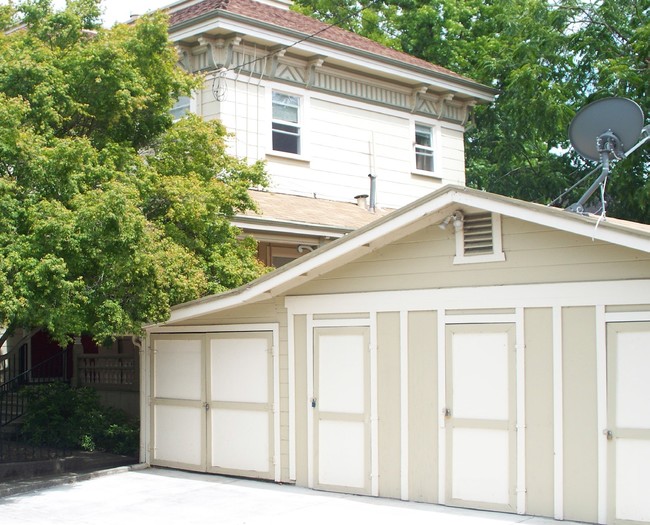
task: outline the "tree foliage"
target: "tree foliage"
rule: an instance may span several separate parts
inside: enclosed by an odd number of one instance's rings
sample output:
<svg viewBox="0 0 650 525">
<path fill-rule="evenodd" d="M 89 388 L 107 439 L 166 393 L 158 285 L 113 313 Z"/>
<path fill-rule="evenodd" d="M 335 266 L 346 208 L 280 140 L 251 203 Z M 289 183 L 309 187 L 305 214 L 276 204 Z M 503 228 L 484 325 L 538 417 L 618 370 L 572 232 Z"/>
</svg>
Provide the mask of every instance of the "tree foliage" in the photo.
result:
<svg viewBox="0 0 650 525">
<path fill-rule="evenodd" d="M 0 326 L 46 328 L 62 344 L 73 334 L 91 333 L 98 341 L 115 334 L 139 332 L 143 323 L 166 320 L 171 305 L 240 285 L 265 271 L 257 261 L 254 241 L 238 239 L 239 232 L 229 224 L 233 214 L 254 207 L 245 189 L 266 183 L 263 164 L 250 165 L 225 154 L 226 129 L 219 123 L 188 117 L 173 123 L 168 111 L 180 95 L 187 94 L 201 82 L 176 68 L 177 54 L 168 41 L 166 17 L 162 14 L 147 15 L 132 25 L 118 25 L 109 30 L 98 27 L 99 0 L 69 0 L 65 10 L 55 12 L 49 0 L 26 0 L 14 7 L 2 6 L 0 19 L 6 30 L 0 34 Z"/>
<path fill-rule="evenodd" d="M 476 107 L 475 127 L 466 134 L 468 184 L 481 189 L 542 203 L 551 201 L 595 166 L 586 166 L 574 153 L 562 154 L 569 147 L 567 129 L 576 111 L 591 101 L 608 96 L 623 96 L 635 100 L 646 112 L 650 111 L 650 3 L 646 0 L 420 0 L 383 0 L 359 3 L 351 0 L 296 0 L 297 9 L 460 73 L 499 90 L 496 101 L 490 106 Z M 611 177 L 608 214 L 650 223 L 649 147 L 615 166 Z M 563 205 L 577 200 L 592 179 L 564 198 Z"/>
</svg>

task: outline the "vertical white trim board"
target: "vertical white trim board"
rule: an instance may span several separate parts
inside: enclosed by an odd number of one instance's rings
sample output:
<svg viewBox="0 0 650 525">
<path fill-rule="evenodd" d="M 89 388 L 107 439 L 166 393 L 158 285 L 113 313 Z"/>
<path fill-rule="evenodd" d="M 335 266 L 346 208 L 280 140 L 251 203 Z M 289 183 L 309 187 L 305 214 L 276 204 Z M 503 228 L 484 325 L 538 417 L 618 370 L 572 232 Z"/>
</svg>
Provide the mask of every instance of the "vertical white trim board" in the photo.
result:
<svg viewBox="0 0 650 525">
<path fill-rule="evenodd" d="M 516 333 L 515 339 L 516 351 L 516 431 L 517 449 L 516 466 L 517 470 L 516 493 L 516 510 L 518 514 L 526 514 L 526 417 L 525 404 L 526 400 L 525 389 L 525 331 L 524 309 L 520 307 L 516 309 L 516 323 L 515 327 Z"/>
<path fill-rule="evenodd" d="M 272 335 L 273 376 L 273 398 L 274 452 L 274 480 L 277 482 L 281 481 L 281 431 L 280 426 L 281 422 L 280 411 L 280 357 L 279 334 L 278 330 L 273 330 Z"/>
<path fill-rule="evenodd" d="M 378 367 L 377 344 L 377 312 L 373 310 L 370 314 L 370 399 L 371 423 L 370 427 L 371 437 L 371 493 L 374 497 L 379 495 L 379 448 L 378 425 Z"/>
<path fill-rule="evenodd" d="M 314 358 L 313 315 L 308 313 L 306 321 L 307 359 L 307 398 L 305 403 L 307 412 L 307 458 L 308 488 L 314 488 L 314 416 L 310 401 L 314 396 L 314 379 L 313 375 L 314 367 Z"/>
<path fill-rule="evenodd" d="M 288 388 L 288 403 L 289 419 L 288 423 L 289 456 L 289 481 L 296 481 L 296 400 L 295 383 L 296 379 L 295 360 L 295 336 L 294 315 L 292 311 L 287 311 L 288 357 L 288 379 L 289 383 Z"/>
</svg>

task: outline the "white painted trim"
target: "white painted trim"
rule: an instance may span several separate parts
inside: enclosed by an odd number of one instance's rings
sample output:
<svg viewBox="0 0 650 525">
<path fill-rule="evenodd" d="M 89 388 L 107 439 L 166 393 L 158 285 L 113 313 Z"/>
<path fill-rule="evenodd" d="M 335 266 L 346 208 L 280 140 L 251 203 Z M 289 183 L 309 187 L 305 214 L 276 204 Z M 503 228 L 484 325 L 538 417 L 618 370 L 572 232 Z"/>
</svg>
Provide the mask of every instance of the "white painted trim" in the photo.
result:
<svg viewBox="0 0 650 525">
<path fill-rule="evenodd" d="M 371 320 L 368 318 L 359 318 L 357 319 L 331 319 L 313 320 L 313 327 L 342 327 L 371 326 Z"/>
<path fill-rule="evenodd" d="M 516 335 L 516 427 L 517 456 L 516 507 L 517 514 L 526 514 L 526 414 L 525 405 L 526 401 L 525 348 L 525 331 L 524 309 L 519 307 L 516 312 L 516 321 L 515 325 Z"/>
<path fill-rule="evenodd" d="M 190 25 L 180 28 L 174 28 L 169 38 L 175 43 L 198 34 L 212 32 L 218 27 L 226 32 L 253 35 L 260 39 L 272 42 L 268 47 L 279 46 L 290 46 L 311 56 L 319 55 L 324 56 L 333 61 L 343 61 L 348 69 L 352 71 L 372 68 L 375 74 L 386 75 L 392 77 L 396 75 L 408 83 L 425 84 L 442 88 L 442 91 L 454 91 L 459 94 L 472 96 L 484 101 L 491 101 L 494 97 L 478 84 L 458 81 L 452 76 L 441 76 L 428 69 L 412 66 L 401 61 L 366 53 L 360 50 L 314 38 L 304 39 L 298 43 L 294 36 L 280 32 L 270 27 L 256 27 L 252 30 L 249 23 L 241 19 L 219 17 L 194 22 Z"/>
<path fill-rule="evenodd" d="M 378 410 L 378 366 L 377 343 L 377 312 L 370 312 L 370 402 L 371 419 L 370 423 L 371 457 L 371 495 L 375 496 L 379 496 L 379 432 L 378 427 L 379 423 Z"/>
<path fill-rule="evenodd" d="M 402 310 L 400 313 L 400 420 L 401 430 L 400 434 L 401 474 L 401 499 L 405 501 L 409 500 L 409 374 L 408 321 L 408 312 Z"/>
<path fill-rule="evenodd" d="M 483 324 L 506 323 L 516 323 L 519 319 L 518 314 L 483 314 L 461 315 L 454 315 L 446 314 L 446 325 L 461 324 Z"/>
<path fill-rule="evenodd" d="M 296 385 L 295 350 L 295 336 L 294 315 L 292 311 L 287 311 L 287 327 L 288 339 L 287 343 L 288 349 L 288 417 L 289 433 L 288 437 L 289 451 L 289 481 L 296 481 L 296 443 L 297 439 L 296 432 Z"/>
<path fill-rule="evenodd" d="M 605 305 L 596 305 L 596 376 L 597 384 L 597 434 L 598 474 L 598 523 L 603 524 L 607 523 L 608 473 L 607 449 L 608 445 L 607 436 L 602 432 L 608 428 L 607 392 L 607 331 Z"/>
<path fill-rule="evenodd" d="M 482 209 L 556 229 L 581 235 L 590 239 L 608 242 L 650 253 L 650 236 L 641 232 L 625 231 L 621 228 L 611 228 L 602 223 L 596 228 L 596 222 L 565 211 L 557 213 L 545 207 L 538 207 L 522 201 L 516 201 L 488 194 L 487 197 L 471 191 L 457 191 L 452 198 L 457 203 Z"/>
<path fill-rule="evenodd" d="M 301 263 L 273 272 L 251 284 L 231 292 L 181 305 L 172 309 L 169 322 L 178 322 L 191 318 L 270 297 L 284 290 L 288 290 L 328 269 L 334 268 L 354 255 L 360 256 L 385 243 L 391 238 L 405 229 L 416 232 L 419 227 L 425 227 L 444 215 L 447 206 L 457 204 L 473 207 L 583 236 L 592 239 L 611 243 L 650 253 L 650 236 L 642 232 L 627 228 L 605 224 L 596 229 L 593 220 L 567 212 L 563 212 L 465 188 L 447 186 L 402 208 L 385 220 L 380 219 L 373 224 L 351 233 L 343 242 L 335 242 L 321 249 L 317 256 L 305 258 Z M 572 300 L 586 304 L 579 297 Z M 565 292 L 560 290 L 561 297 L 565 297 Z"/>
<path fill-rule="evenodd" d="M 236 324 L 220 325 L 216 324 L 212 325 L 189 325 L 185 326 L 181 325 L 173 326 L 153 326 L 146 329 L 149 335 L 169 333 L 210 333 L 233 332 L 244 332 L 275 331 L 279 330 L 279 323 L 259 323 L 257 324 Z"/>
<path fill-rule="evenodd" d="M 604 316 L 605 322 L 645 322 L 650 321 L 650 311 L 638 311 L 634 312 L 615 312 L 605 313 Z"/>
<path fill-rule="evenodd" d="M 493 262 L 502 262 L 506 260 L 504 252 L 499 252 L 501 253 L 496 253 L 480 255 L 459 255 L 454 257 L 453 262 L 454 265 L 469 264 L 492 263 Z"/>
<path fill-rule="evenodd" d="M 448 288 L 444 289 L 408 290 L 301 296 L 287 296 L 284 303 L 296 313 L 353 313 L 370 309 L 380 311 L 377 305 L 385 305 L 386 311 L 426 311 L 442 309 L 484 309 L 530 307 L 590 306 L 596 304 L 620 305 L 637 304 L 650 298 L 650 279 L 620 281 L 593 281 L 564 283 Z M 643 313 L 646 317 L 650 317 L 650 312 Z M 624 314 L 633 317 L 634 313 Z"/>
<path fill-rule="evenodd" d="M 438 504 L 447 504 L 446 489 L 446 477 L 447 473 L 446 456 L 446 422 L 444 413 L 446 406 L 446 318 L 444 310 L 438 310 L 437 315 L 437 353 L 438 369 L 437 373 L 438 377 L 438 470 Z"/>
<path fill-rule="evenodd" d="M 553 317 L 553 382 L 554 424 L 554 518 L 557 520 L 564 520 L 564 510 L 563 493 L 564 487 L 563 480 L 564 476 L 563 461 L 563 365 L 562 360 L 563 348 L 562 315 L 562 307 L 555 306 L 552 313 Z"/>
<path fill-rule="evenodd" d="M 307 411 L 307 456 L 308 488 L 314 487 L 314 416 L 310 401 L 314 396 L 314 379 L 313 375 L 314 369 L 314 336 L 313 315 L 307 314 L 306 324 L 307 354 L 307 379 L 306 383 L 307 391 L 306 407 Z"/>
<path fill-rule="evenodd" d="M 281 401 L 280 394 L 280 374 L 279 343 L 279 330 L 273 330 L 272 335 L 273 376 L 273 386 L 274 398 L 273 402 L 274 448 L 274 456 L 273 460 L 274 466 L 274 479 L 277 483 L 281 481 L 281 431 L 280 426 L 281 422 L 280 413 L 280 405 Z"/>
</svg>

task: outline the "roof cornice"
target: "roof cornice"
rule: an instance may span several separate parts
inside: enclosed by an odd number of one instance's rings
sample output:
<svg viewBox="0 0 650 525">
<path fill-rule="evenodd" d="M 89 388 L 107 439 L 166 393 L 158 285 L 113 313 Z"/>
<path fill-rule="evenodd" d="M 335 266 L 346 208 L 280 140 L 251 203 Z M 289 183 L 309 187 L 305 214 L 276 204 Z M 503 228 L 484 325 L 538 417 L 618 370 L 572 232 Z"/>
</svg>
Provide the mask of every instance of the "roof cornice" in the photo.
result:
<svg viewBox="0 0 650 525">
<path fill-rule="evenodd" d="M 361 58 L 370 59 L 402 70 L 408 71 L 469 88 L 477 93 L 472 94 L 485 101 L 492 101 L 499 92 L 497 89 L 487 86 L 463 76 L 420 66 L 345 44 L 305 33 L 297 30 L 280 26 L 219 8 L 212 11 L 201 14 L 191 19 L 170 26 L 170 34 L 219 17 L 229 20 L 286 36 L 297 42 L 304 39 L 325 47 L 338 50 L 350 55 L 355 55 Z M 292 47 L 299 48 L 299 44 Z"/>
</svg>

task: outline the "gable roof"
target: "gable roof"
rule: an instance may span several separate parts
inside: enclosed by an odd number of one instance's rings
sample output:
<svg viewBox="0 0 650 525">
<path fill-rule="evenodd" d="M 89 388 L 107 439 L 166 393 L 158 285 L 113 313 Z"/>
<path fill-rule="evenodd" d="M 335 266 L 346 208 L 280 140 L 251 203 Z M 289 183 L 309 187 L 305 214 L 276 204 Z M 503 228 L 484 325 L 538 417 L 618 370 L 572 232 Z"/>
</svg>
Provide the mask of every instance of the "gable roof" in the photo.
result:
<svg viewBox="0 0 650 525">
<path fill-rule="evenodd" d="M 433 224 L 439 224 L 457 206 L 461 206 L 491 212 L 602 241 L 650 253 L 650 226 L 616 219 L 601 221 L 595 216 L 587 216 L 464 187 L 448 185 L 408 205 L 310 253 L 239 288 L 224 293 L 203 298 L 173 307 L 168 323 L 179 322 L 213 312 L 277 296 L 321 275 L 416 231 Z"/>
<path fill-rule="evenodd" d="M 400 64 L 426 70 L 438 76 L 451 77 L 455 80 L 472 86 L 491 95 L 484 100 L 490 100 L 497 91 L 445 68 L 388 47 L 352 32 L 296 12 L 262 3 L 255 0 L 202 0 L 183 8 L 183 3 L 170 5 L 170 29 L 173 30 L 219 16 L 224 18 L 243 19 L 253 23 L 273 26 L 277 30 L 291 33 L 298 39 L 305 39 L 326 44 L 341 46 L 350 50 L 374 56 L 376 58 L 392 61 Z"/>
</svg>

